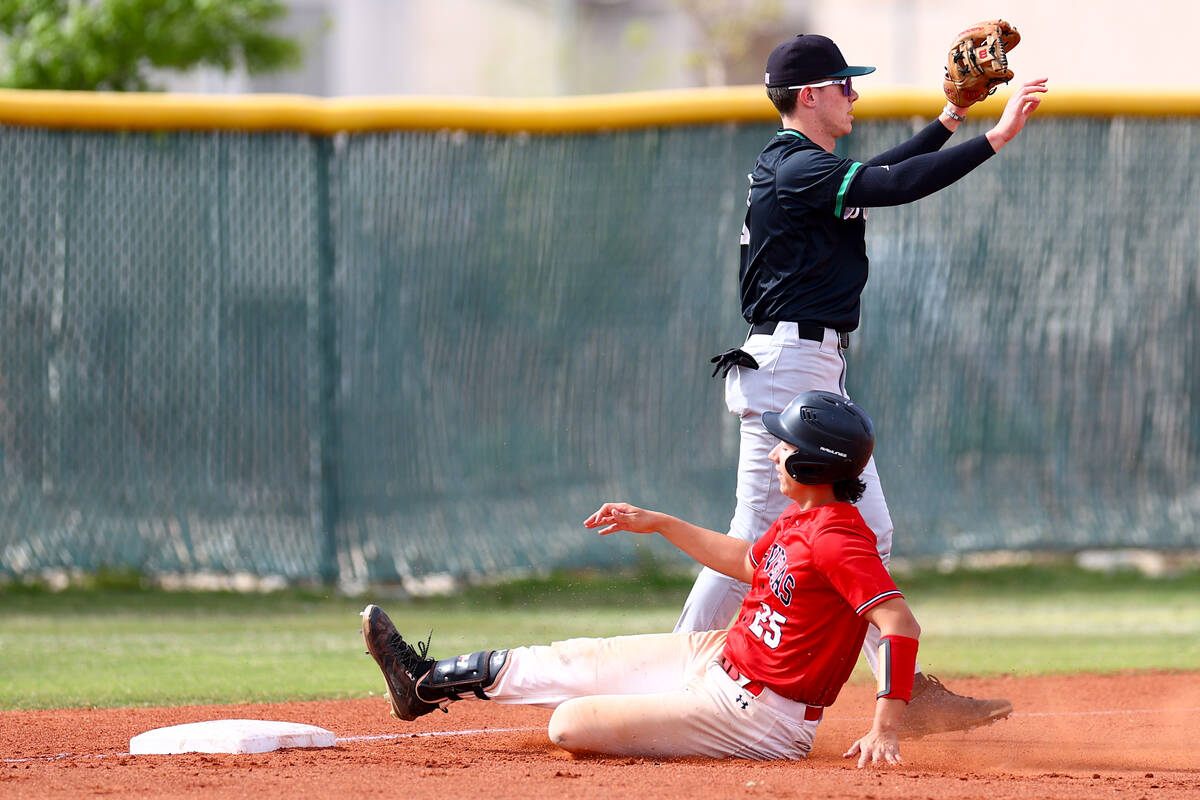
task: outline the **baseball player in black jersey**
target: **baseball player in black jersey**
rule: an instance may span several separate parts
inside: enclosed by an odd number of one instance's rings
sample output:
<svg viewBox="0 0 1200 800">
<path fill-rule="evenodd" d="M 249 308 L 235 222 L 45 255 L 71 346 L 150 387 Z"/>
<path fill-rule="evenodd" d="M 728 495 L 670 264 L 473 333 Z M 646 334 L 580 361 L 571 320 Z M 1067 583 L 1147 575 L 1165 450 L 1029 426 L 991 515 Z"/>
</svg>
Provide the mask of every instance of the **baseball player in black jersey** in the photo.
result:
<svg viewBox="0 0 1200 800">
<path fill-rule="evenodd" d="M 859 323 L 861 293 L 869 276 L 864 234 L 869 208 L 909 203 L 952 184 L 996 153 L 1020 132 L 1046 92 L 1045 78 L 1026 82 L 1014 92 L 994 128 L 953 148 L 942 149 L 969 110 L 949 103 L 941 115 L 909 140 L 863 163 L 832 153 L 836 140 L 852 131 L 854 102 L 859 98 L 852 81 L 874 71 L 873 67 L 849 66 L 833 40 L 808 33 L 781 43 L 768 58 L 765 80 L 768 95 L 781 115 L 781 127 L 759 156 L 750 178 L 747 213 L 741 235 L 740 295 L 743 315 L 750 327 L 745 344 L 713 359 L 725 374 L 727 407 L 741 418 L 737 505 L 728 534 L 754 543 L 787 505 L 768 457 L 774 441 L 761 422 L 763 412 L 778 412 L 789 399 L 808 390 L 824 390 L 846 396 L 846 350 Z M 1012 713 L 1007 700 L 977 700 L 952 693 L 917 667 L 912 700 L 902 722 L 901 735 L 909 737 L 985 725 Z M 675 629 L 681 632 L 725 628 L 749 587 L 707 568 L 698 576 Z M 893 528 L 873 458 L 861 476 L 868 487 L 857 508 L 875 535 L 884 565 L 889 562 Z M 877 674 L 878 631 L 871 629 L 862 651 Z"/>
</svg>

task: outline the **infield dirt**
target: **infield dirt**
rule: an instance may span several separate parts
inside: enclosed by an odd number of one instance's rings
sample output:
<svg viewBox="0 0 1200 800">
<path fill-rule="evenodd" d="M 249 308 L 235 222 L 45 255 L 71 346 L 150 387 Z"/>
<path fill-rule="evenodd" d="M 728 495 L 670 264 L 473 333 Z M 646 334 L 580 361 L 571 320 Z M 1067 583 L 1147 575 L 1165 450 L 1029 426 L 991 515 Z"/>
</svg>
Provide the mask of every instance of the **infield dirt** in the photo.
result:
<svg viewBox="0 0 1200 800">
<path fill-rule="evenodd" d="M 813 754 L 803 762 L 575 758 L 550 744 L 544 731 L 550 711 L 471 701 L 407 724 L 390 719 L 384 698 L 286 704 L 0 712 L 0 798 L 36 797 L 295 798 L 539 797 L 552 798 L 637 797 L 695 800 L 699 798 L 951 798 L 1022 799 L 1123 798 L 1168 800 L 1200 798 L 1200 673 L 1145 674 L 947 681 L 953 689 L 977 696 L 1006 696 L 1014 701 L 1015 717 L 985 729 L 903 743 L 904 766 L 859 770 L 840 753 L 868 728 L 874 693 L 868 685 L 849 685 L 819 727 Z M 151 728 L 217 718 L 256 718 L 310 723 L 336 732 L 338 746 L 319 750 L 285 750 L 259 755 L 128 756 L 128 738 Z"/>
</svg>

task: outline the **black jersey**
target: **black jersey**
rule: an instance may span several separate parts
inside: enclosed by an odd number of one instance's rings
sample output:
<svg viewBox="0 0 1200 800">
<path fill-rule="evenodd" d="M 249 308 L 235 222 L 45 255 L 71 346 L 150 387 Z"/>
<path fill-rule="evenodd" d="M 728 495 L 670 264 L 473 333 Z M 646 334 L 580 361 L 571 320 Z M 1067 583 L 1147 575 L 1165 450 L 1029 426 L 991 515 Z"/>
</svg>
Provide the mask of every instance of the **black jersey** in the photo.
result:
<svg viewBox="0 0 1200 800">
<path fill-rule="evenodd" d="M 845 332 L 856 330 L 859 323 L 860 296 L 869 275 L 865 244 L 865 210 L 844 207 L 845 193 L 863 164 L 830 153 L 792 129 L 778 132 L 761 153 L 750 179 L 747 216 L 742 230 L 740 284 L 743 316 L 751 324 L 772 321 L 808 322 Z"/>
</svg>

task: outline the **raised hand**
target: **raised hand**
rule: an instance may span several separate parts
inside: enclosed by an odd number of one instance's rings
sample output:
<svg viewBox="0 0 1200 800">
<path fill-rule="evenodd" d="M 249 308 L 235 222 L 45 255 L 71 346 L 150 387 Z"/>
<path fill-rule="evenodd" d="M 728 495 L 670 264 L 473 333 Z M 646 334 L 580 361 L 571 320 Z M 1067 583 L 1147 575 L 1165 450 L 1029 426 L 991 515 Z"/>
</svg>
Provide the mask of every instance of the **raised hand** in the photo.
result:
<svg viewBox="0 0 1200 800">
<path fill-rule="evenodd" d="M 1030 117 L 1042 102 L 1042 94 L 1048 91 L 1046 78 L 1036 78 L 1022 84 L 1007 101 L 1000 120 L 986 135 L 993 148 L 997 152 L 1021 131 Z"/>
</svg>

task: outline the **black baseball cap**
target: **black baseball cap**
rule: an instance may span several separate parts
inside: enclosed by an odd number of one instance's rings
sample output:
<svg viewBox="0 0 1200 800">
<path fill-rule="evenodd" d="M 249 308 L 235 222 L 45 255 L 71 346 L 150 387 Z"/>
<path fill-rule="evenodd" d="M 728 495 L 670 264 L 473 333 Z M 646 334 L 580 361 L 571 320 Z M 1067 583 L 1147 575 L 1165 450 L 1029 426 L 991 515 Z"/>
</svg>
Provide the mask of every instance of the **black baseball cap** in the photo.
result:
<svg viewBox="0 0 1200 800">
<path fill-rule="evenodd" d="M 858 66 L 849 66 L 836 44 L 828 37 L 817 34 L 800 34 L 777 46 L 768 57 L 765 76 L 765 86 L 769 88 L 792 86 L 818 82 L 824 79 L 859 76 L 874 72 L 876 67 Z"/>
</svg>

